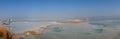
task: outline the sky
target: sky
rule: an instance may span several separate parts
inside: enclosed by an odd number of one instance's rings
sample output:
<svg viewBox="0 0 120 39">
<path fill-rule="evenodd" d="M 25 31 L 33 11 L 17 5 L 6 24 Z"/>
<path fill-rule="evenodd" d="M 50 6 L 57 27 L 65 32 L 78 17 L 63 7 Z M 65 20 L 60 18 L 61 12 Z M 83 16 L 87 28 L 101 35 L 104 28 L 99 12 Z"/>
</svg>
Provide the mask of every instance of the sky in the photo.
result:
<svg viewBox="0 0 120 39">
<path fill-rule="evenodd" d="M 120 1 L 118 0 L 0 0 L 0 17 L 7 18 L 33 18 L 48 17 L 86 17 L 101 16 L 120 16 Z"/>
</svg>

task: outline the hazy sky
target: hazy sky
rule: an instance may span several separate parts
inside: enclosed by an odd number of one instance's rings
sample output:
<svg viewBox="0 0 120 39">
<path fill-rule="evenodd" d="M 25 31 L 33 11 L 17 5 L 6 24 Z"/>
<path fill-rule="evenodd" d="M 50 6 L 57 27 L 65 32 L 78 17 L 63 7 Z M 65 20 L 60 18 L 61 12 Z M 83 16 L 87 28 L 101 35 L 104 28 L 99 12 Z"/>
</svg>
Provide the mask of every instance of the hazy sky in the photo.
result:
<svg viewBox="0 0 120 39">
<path fill-rule="evenodd" d="M 105 0 L 98 0 L 100 1 L 96 0 L 38 0 L 40 1 L 36 0 L 12 0 L 6 1 L 8 0 L 4 1 L 6 0 L 0 0 L 0 16 L 3 17 L 22 18 L 29 18 L 44 17 L 77 17 L 92 16 L 119 16 L 120 14 L 120 1 L 110 0 L 112 1 L 108 0 L 109 1 Z"/>
</svg>

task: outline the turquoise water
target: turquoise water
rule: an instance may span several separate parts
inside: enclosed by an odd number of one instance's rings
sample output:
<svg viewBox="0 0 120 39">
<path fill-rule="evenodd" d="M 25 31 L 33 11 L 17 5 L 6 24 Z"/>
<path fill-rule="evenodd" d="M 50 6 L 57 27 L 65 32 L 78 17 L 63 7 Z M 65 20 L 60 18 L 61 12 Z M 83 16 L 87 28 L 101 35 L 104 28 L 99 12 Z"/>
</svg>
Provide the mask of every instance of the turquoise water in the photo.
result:
<svg viewBox="0 0 120 39">
<path fill-rule="evenodd" d="M 41 36 L 30 36 L 23 38 L 26 39 L 120 39 L 120 28 L 119 23 L 117 20 L 116 22 L 112 21 L 108 22 L 102 21 L 97 22 L 99 21 L 91 21 L 93 22 L 89 22 L 81 24 L 70 24 L 58 25 L 56 26 L 63 27 L 64 31 L 60 32 L 55 32 L 53 29 L 54 26 L 49 28 L 45 30 Z M 13 29 L 10 30 L 14 33 L 22 33 L 22 32 L 34 29 L 38 28 L 41 24 L 42 25 L 51 23 L 53 22 L 15 22 L 13 23 L 9 26 Z M 104 27 L 102 26 L 106 24 L 106 25 L 108 26 Z M 58 31 L 59 31 L 59 30 L 57 27 Z"/>
<path fill-rule="evenodd" d="M 55 32 L 62 32 L 63 30 L 62 31 L 61 27 L 54 27 L 53 30 Z"/>
</svg>

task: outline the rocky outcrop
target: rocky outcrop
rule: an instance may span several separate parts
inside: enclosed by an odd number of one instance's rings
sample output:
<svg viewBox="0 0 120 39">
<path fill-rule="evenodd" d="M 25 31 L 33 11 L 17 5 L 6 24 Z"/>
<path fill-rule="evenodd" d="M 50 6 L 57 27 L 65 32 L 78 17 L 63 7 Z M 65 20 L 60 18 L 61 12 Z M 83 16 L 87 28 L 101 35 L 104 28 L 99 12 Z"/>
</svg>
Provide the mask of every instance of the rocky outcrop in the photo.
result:
<svg viewBox="0 0 120 39">
<path fill-rule="evenodd" d="M 2 37 L 5 39 L 10 39 L 10 34 L 7 27 L 3 25 L 0 25 L 0 33 L 2 33 Z"/>
</svg>

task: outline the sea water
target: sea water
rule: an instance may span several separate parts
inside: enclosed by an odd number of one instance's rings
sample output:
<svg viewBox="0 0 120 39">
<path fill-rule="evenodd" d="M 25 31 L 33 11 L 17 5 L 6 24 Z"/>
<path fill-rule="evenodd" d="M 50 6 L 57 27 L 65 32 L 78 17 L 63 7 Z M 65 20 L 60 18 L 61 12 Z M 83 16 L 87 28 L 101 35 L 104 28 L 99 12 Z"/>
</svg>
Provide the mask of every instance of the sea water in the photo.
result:
<svg viewBox="0 0 120 39">
<path fill-rule="evenodd" d="M 96 21 L 94 21 L 94 24 L 91 24 L 91 22 L 89 22 L 81 24 L 70 24 L 56 25 L 57 26 L 63 27 L 64 31 L 60 32 L 54 32 L 51 26 L 50 28 L 49 28 L 45 30 L 41 36 L 30 36 L 23 38 L 26 39 L 120 39 L 120 26 L 118 21 L 111 23 L 113 22 L 111 21 L 112 22 L 107 22 L 106 24 L 111 24 L 106 26 L 108 27 L 103 27 L 103 25 L 98 25 L 100 24 L 96 25 L 98 24 L 94 25 L 95 23 L 99 23 L 103 24 L 101 23 L 105 24 L 105 23 L 105 21 L 101 22 L 100 20 L 100 22 Z M 41 24 L 42 25 L 51 23 L 53 22 L 14 22 L 8 26 L 13 29 L 11 29 L 12 33 L 20 33 L 34 29 L 39 28 Z M 118 23 L 116 26 L 116 22 Z M 113 26 L 110 26 L 111 25 Z"/>
</svg>

